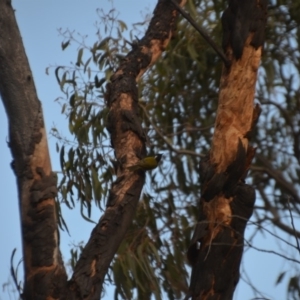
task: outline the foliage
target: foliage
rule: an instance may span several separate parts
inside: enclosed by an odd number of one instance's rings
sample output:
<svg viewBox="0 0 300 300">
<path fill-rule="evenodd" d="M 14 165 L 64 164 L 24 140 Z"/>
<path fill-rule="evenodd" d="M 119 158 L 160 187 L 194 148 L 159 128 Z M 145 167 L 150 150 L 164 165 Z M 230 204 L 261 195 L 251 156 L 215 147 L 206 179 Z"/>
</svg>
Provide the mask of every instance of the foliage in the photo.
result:
<svg viewBox="0 0 300 300">
<path fill-rule="evenodd" d="M 221 61 L 212 50 L 185 20 L 180 20 L 176 35 L 162 58 L 143 78 L 139 84 L 140 98 L 140 116 L 150 138 L 149 152 L 164 152 L 164 161 L 157 171 L 150 173 L 135 219 L 112 264 L 111 272 L 115 286 L 115 297 L 130 299 L 136 295 L 140 299 L 150 299 L 151 294 L 158 300 L 163 293 L 170 299 L 178 299 L 187 291 L 189 271 L 185 255 L 197 216 L 197 203 L 200 193 L 199 189 L 198 170 L 199 159 L 209 151 L 217 105 L 219 79 L 222 71 Z M 257 233 L 268 230 L 278 239 L 277 231 L 285 239 L 290 236 L 300 235 L 290 224 L 291 216 L 296 220 L 300 215 L 299 179 L 300 175 L 300 120 L 299 67 L 300 7 L 295 1 L 273 1 L 270 7 L 264 55 L 258 78 L 256 99 L 263 109 L 252 142 L 257 145 L 257 156 L 247 180 L 257 189 L 256 209 L 252 221 L 257 227 L 247 245 L 251 245 Z M 128 26 L 117 18 L 113 10 L 103 15 L 97 33 L 98 40 L 90 47 L 83 40 L 78 42 L 70 31 L 61 32 L 64 38 L 62 45 L 63 50 L 77 43 L 78 55 L 73 65 L 56 67 L 55 74 L 66 101 L 61 100 L 62 112 L 69 118 L 69 129 L 75 141 L 62 137 L 56 128 L 52 132 L 58 139 L 57 149 L 60 153 L 63 176 L 61 180 L 59 205 L 63 203 L 71 207 L 79 203 L 83 217 L 89 221 L 92 201 L 104 210 L 108 190 L 113 179 L 113 156 L 105 127 L 107 112 L 105 104 L 105 85 L 121 59 L 130 51 L 130 44 L 123 35 Z M 222 36 L 220 18 L 225 5 L 219 1 L 188 1 L 187 9 L 220 45 Z M 299 289 L 298 276 L 291 276 L 288 291 L 294 295 Z M 133 37 L 137 29 L 142 30 L 146 23 L 140 23 L 129 35 L 134 47 Z M 288 256 L 293 247 L 290 243 L 289 251 L 277 252 L 281 256 Z M 296 266 L 291 265 L 295 273 L 300 274 Z M 61 215 L 60 222 L 62 227 L 64 223 Z"/>
</svg>

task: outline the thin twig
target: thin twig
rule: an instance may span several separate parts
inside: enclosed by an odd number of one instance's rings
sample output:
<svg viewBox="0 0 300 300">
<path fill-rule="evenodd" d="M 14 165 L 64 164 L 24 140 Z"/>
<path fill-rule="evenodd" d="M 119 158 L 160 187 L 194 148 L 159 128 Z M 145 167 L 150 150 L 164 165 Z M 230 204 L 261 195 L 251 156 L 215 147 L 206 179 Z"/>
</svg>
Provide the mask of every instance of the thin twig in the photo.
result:
<svg viewBox="0 0 300 300">
<path fill-rule="evenodd" d="M 231 64 L 231 63 L 227 58 L 223 52 L 219 47 L 208 35 L 203 28 L 200 27 L 190 15 L 191 14 L 186 13 L 175 0 L 170 0 L 176 8 L 186 20 L 190 22 L 190 23 L 202 36 L 214 50 L 222 60 L 227 68 L 229 68 Z"/>
<path fill-rule="evenodd" d="M 298 248 L 294 245 L 290 243 L 276 234 L 272 232 L 258 223 L 259 222 L 255 222 L 250 220 L 248 222 L 249 225 L 254 225 L 263 230 L 277 239 L 287 244 L 287 245 L 297 249 Z M 234 218 L 238 218 L 247 221 L 247 219 L 243 217 L 236 215 L 231 215 L 230 217 Z"/>
<path fill-rule="evenodd" d="M 10 262 L 10 270 L 13 281 L 17 290 L 19 294 L 20 299 L 23 299 L 22 292 L 22 288 L 18 282 L 17 275 L 18 268 L 21 262 L 21 260 L 18 264 L 16 268 L 16 272 L 15 273 L 13 262 L 14 256 L 16 252 L 17 249 L 15 247 L 14 250 L 12 252 Z"/>
<path fill-rule="evenodd" d="M 244 241 L 248 244 L 245 246 L 247 246 L 253 249 L 258 251 L 259 252 L 267 253 L 272 254 L 273 254 L 280 257 L 285 259 L 286 260 L 294 262 L 300 264 L 300 261 L 293 258 L 291 258 L 287 256 L 277 252 L 273 250 L 263 249 L 257 247 L 247 243 L 247 240 Z"/>
<path fill-rule="evenodd" d="M 291 195 L 295 198 L 297 202 L 300 202 L 300 199 L 296 190 L 292 184 L 292 183 L 286 180 L 282 174 L 282 172 L 275 170 L 271 163 L 265 158 L 261 155 L 260 154 L 256 154 L 256 158 L 263 164 L 263 167 L 256 166 L 252 165 L 250 170 L 258 171 L 262 171 L 266 173 L 271 177 L 276 180 L 277 184 L 278 183 L 288 190 Z"/>
<path fill-rule="evenodd" d="M 294 262 L 300 264 L 300 261 L 296 259 L 292 258 L 280 253 L 273 250 L 259 248 L 253 245 L 244 238 L 245 245 L 242 243 L 233 245 L 235 246 L 233 247 L 248 247 L 253 249 L 259 252 L 273 254 L 280 257 L 285 259 L 286 260 Z M 232 244 L 228 243 L 222 243 L 214 242 L 209 246 L 232 246 Z"/>
<path fill-rule="evenodd" d="M 190 155 L 199 157 L 203 157 L 204 156 L 203 154 L 199 154 L 193 151 L 185 149 L 176 149 L 166 138 L 164 134 L 162 134 L 158 127 L 157 127 L 151 119 L 147 111 L 144 106 L 140 103 L 139 104 L 139 105 L 142 109 L 145 115 L 149 121 L 151 125 L 155 131 L 163 140 L 168 146 L 171 150 L 180 155 L 180 154 L 185 155 Z"/>
<path fill-rule="evenodd" d="M 243 274 L 241 275 L 241 279 L 247 284 L 249 285 L 253 292 L 255 296 L 255 298 L 250 299 L 253 300 L 257 299 L 271 300 L 271 298 L 267 298 L 267 295 L 263 295 L 266 294 L 258 290 L 252 282 L 246 271 L 246 270 L 243 264 L 242 263 Z M 260 296 L 262 298 L 257 298 Z"/>
<path fill-rule="evenodd" d="M 291 220 L 291 224 L 294 232 L 294 234 L 296 241 L 297 247 L 296 247 L 300 255 L 300 248 L 299 241 L 297 235 L 296 229 L 295 229 L 293 216 L 291 211 L 289 198 L 291 197 L 287 197 L 288 208 Z"/>
</svg>

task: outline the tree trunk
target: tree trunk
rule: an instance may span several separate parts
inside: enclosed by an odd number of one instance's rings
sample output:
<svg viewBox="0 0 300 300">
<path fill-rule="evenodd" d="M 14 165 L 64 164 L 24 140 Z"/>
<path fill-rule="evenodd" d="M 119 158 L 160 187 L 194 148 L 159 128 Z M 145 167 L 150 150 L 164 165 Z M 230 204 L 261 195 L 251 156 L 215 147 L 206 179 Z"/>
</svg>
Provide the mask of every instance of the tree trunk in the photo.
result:
<svg viewBox="0 0 300 300">
<path fill-rule="evenodd" d="M 200 176 L 202 188 L 199 209 L 199 219 L 188 252 L 188 258 L 192 265 L 192 272 L 189 297 L 202 300 L 223 299 L 232 299 L 234 291 L 239 279 L 239 269 L 243 250 L 244 230 L 253 210 L 255 199 L 255 192 L 252 187 L 243 183 L 250 164 L 255 153 L 255 149 L 249 146 L 249 138 L 259 116 L 260 110 L 258 105 L 254 106 L 254 99 L 256 79 L 262 51 L 266 18 L 267 0 L 257 0 L 233 1 L 229 0 L 229 6 L 225 11 L 222 18 L 223 30 L 223 47 L 227 57 L 232 62 L 230 67 L 224 67 L 220 84 L 219 101 L 214 134 L 210 154 L 200 162 Z"/>
<path fill-rule="evenodd" d="M 55 298 L 62 294 L 66 283 L 66 274 L 59 249 L 59 242 L 55 204 L 55 197 L 57 192 L 56 183 L 56 175 L 52 172 L 48 149 L 46 132 L 43 117 L 41 104 L 37 96 L 29 64 L 23 46 L 22 41 L 10 1 L 0 0 L 0 93 L 8 117 L 9 127 L 9 144 L 13 158 L 12 167 L 16 176 L 18 189 L 22 235 L 25 282 L 23 297 L 27 299 L 45 299 L 50 297 Z"/>
</svg>

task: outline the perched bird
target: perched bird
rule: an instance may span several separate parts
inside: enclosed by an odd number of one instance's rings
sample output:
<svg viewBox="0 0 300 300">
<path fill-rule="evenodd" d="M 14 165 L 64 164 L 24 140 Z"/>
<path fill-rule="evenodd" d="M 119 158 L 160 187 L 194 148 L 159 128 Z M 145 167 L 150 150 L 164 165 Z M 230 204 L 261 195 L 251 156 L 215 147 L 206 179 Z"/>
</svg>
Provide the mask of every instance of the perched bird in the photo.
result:
<svg viewBox="0 0 300 300">
<path fill-rule="evenodd" d="M 139 161 L 134 165 L 128 167 L 129 170 L 132 171 L 141 170 L 145 171 L 155 169 L 158 165 L 162 157 L 162 154 L 158 154 L 154 156 L 148 156 L 144 158 Z"/>
</svg>

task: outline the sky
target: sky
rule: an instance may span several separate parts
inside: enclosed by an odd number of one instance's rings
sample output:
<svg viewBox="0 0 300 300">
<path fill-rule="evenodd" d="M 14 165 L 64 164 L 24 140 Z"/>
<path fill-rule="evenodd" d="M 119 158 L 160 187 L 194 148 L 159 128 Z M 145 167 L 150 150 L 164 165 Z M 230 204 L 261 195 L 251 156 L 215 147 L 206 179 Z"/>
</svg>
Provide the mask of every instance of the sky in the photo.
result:
<svg viewBox="0 0 300 300">
<path fill-rule="evenodd" d="M 33 75 L 38 95 L 42 103 L 47 132 L 54 125 L 67 135 L 68 122 L 60 112 L 60 106 L 54 100 L 62 95 L 54 75 L 54 68 L 50 69 L 49 75 L 44 71 L 50 66 L 67 65 L 76 58 L 76 46 L 63 52 L 61 46 L 62 38 L 58 32 L 59 28 L 74 30 L 88 35 L 88 39 L 96 39 L 96 30 L 94 25 L 98 18 L 96 10 L 102 7 L 106 12 L 114 6 L 120 13 L 119 18 L 124 20 L 129 27 L 133 23 L 142 21 L 146 10 L 152 11 L 157 0 L 116 0 L 112 2 L 107 0 L 95 1 L 63 0 L 59 1 L 47 0 L 36 1 L 32 0 L 13 0 L 12 4 L 16 11 L 16 16 Z M 13 249 L 16 248 L 15 265 L 21 258 L 21 244 L 20 227 L 15 177 L 10 167 L 12 159 L 7 143 L 8 139 L 7 119 L 2 103 L 0 109 L 0 188 L 2 196 L 0 203 L 0 223 L 1 227 L 0 236 L 1 245 L 0 266 L 0 300 L 16 299 L 10 288 L 3 288 L 7 282 L 11 282 L 10 275 L 10 257 Z M 280 271 L 284 270 L 285 264 L 284 260 L 275 258 L 277 256 L 250 250 L 245 253 L 242 268 L 246 268 L 255 287 L 266 292 L 270 299 L 281 300 L 286 298 L 285 288 L 286 284 L 275 286 L 276 277 Z M 73 211 L 65 210 L 64 215 L 70 231 L 71 237 L 64 232 L 61 233 L 61 249 L 64 257 L 69 258 L 70 244 L 89 239 L 93 224 L 83 221 L 77 209 Z M 240 300 L 255 299 L 251 289 L 242 279 L 237 288 L 234 300 Z M 60 171 L 59 156 L 55 149 L 55 139 L 49 135 L 49 145 L 53 171 Z M 268 235 L 262 236 L 257 240 L 260 248 L 272 249 L 277 246 L 270 241 Z M 102 214 L 96 208 L 93 212 L 92 218 L 97 222 Z M 252 231 L 251 226 L 247 229 L 246 235 L 250 235 Z M 110 291 L 103 299 L 111 299 Z M 19 279 L 22 280 L 22 270 L 20 270 Z"/>
</svg>

